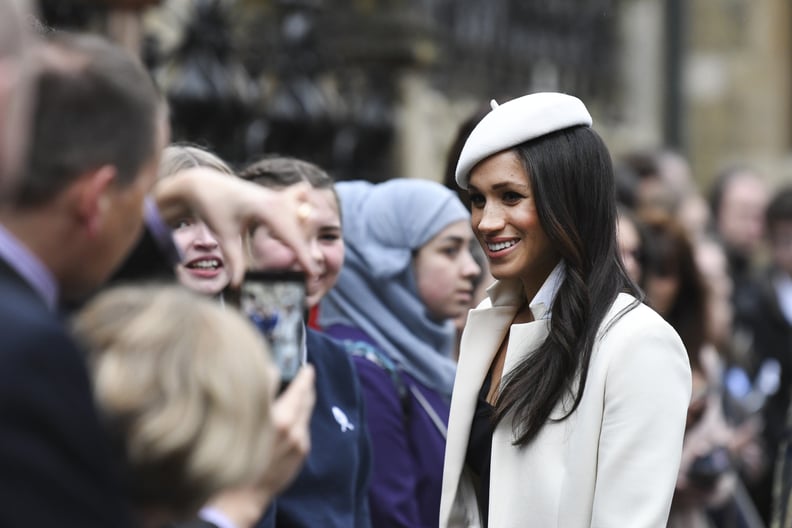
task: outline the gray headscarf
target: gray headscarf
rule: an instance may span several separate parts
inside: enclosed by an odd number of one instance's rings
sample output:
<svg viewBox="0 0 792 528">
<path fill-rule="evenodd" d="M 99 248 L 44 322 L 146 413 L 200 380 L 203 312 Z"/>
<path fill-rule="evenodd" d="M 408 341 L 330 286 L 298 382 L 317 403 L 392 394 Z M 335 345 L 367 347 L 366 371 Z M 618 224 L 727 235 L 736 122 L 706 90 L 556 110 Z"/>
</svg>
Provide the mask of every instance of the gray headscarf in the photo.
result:
<svg viewBox="0 0 792 528">
<path fill-rule="evenodd" d="M 469 214 L 454 192 L 436 182 L 417 179 L 396 179 L 378 184 L 360 181 L 339 182 L 336 187 L 342 207 L 344 221 L 345 261 L 336 286 L 322 299 L 319 314 L 319 324 L 324 327 L 341 324 L 357 327 L 368 335 L 395 361 L 407 372 L 429 387 L 450 398 L 456 366 L 450 355 L 454 334 L 453 323 L 449 320 L 438 322 L 430 317 L 418 293 L 412 263 L 414 253 L 452 223 L 469 220 Z"/>
</svg>

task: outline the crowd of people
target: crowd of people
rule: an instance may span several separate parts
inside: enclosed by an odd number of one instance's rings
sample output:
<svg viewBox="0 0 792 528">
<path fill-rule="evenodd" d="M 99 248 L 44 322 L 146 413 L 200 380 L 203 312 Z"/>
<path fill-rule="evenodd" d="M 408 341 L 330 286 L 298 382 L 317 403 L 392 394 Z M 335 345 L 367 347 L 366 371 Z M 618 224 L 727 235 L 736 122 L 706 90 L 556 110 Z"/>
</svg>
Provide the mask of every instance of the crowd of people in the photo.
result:
<svg viewBox="0 0 792 528">
<path fill-rule="evenodd" d="M 792 214 L 792 187 L 783 184 L 774 190 L 758 169 L 742 163 L 727 167 L 714 177 L 710 188 L 704 193 L 695 185 L 688 162 L 676 152 L 644 151 L 627 154 L 618 159 L 620 215 L 619 236 L 623 259 L 633 270 L 632 275 L 646 294 L 646 301 L 676 329 L 685 344 L 693 375 L 692 396 L 688 412 L 682 459 L 669 521 L 670 527 L 735 527 L 790 526 L 790 519 L 782 520 L 789 497 L 789 476 L 782 477 L 790 455 L 784 453 L 789 437 L 787 414 L 789 408 L 792 343 L 792 314 L 789 310 L 790 296 L 785 286 L 792 277 L 787 236 Z"/>
<path fill-rule="evenodd" d="M 747 165 L 732 166 L 716 177 L 707 202 L 682 155 L 663 151 L 611 155 L 582 100 L 560 92 L 523 95 L 479 111 L 462 127 L 449 155 L 446 184 L 415 178 L 340 182 L 309 161 L 265 153 L 247 166 L 234 167 L 203 146 L 170 142 L 166 102 L 139 60 L 98 35 L 32 31 L 25 0 L 0 3 L 0 440 L 0 526 L 272 528 L 590 527 L 594 526 L 792 528 L 792 409 L 792 187 L 771 188 L 762 174 Z M 305 296 L 297 329 L 300 369 L 284 383 L 263 323 L 238 308 L 234 300 L 254 272 L 301 274 Z"/>
</svg>

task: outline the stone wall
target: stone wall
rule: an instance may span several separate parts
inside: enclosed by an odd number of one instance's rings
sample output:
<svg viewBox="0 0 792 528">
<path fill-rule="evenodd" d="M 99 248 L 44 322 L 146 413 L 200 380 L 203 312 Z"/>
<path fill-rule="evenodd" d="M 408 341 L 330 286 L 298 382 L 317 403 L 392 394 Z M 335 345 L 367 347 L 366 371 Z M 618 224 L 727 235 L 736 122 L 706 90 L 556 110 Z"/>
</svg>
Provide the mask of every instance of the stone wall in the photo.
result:
<svg viewBox="0 0 792 528">
<path fill-rule="evenodd" d="M 697 180 L 706 187 L 715 172 L 723 165 L 740 161 L 755 164 L 763 170 L 771 182 L 789 181 L 792 167 L 789 156 L 790 146 L 790 99 L 792 95 L 790 53 L 792 46 L 789 35 L 792 18 L 789 1 L 785 0 L 690 0 L 689 5 L 689 49 L 686 62 L 684 90 L 689 111 L 685 117 L 688 140 L 688 150 Z"/>
</svg>

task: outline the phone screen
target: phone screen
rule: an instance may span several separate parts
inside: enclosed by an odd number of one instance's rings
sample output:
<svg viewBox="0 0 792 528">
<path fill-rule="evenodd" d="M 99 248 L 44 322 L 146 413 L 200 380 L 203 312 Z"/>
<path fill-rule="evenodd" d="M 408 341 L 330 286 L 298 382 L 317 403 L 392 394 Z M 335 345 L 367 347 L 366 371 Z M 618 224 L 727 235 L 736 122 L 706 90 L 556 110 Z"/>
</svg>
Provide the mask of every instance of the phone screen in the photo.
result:
<svg viewBox="0 0 792 528">
<path fill-rule="evenodd" d="M 234 302 L 262 333 L 268 342 L 273 358 L 280 372 L 282 386 L 288 384 L 295 376 L 301 365 L 305 363 L 304 328 L 303 319 L 305 303 L 305 276 L 302 272 L 284 271 L 273 272 L 267 271 L 247 271 L 239 291 L 235 293 Z"/>
</svg>

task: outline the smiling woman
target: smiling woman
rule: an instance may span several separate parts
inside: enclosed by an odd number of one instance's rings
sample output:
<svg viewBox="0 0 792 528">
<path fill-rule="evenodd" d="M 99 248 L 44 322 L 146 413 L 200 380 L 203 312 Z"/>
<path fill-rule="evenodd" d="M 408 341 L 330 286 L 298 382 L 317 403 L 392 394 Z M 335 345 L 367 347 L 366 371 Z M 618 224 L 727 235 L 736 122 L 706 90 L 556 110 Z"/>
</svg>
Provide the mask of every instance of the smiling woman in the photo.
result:
<svg viewBox="0 0 792 528">
<path fill-rule="evenodd" d="M 342 237 L 340 206 L 332 178 L 316 165 L 295 158 L 269 157 L 258 161 L 242 170 L 240 177 L 268 188 L 282 189 L 301 182 L 309 183 L 314 190 L 314 203 L 306 225 L 312 257 L 318 268 L 316 276 L 306 284 L 306 303 L 308 308 L 315 308 L 319 301 L 335 284 L 343 262 L 345 248 Z M 270 233 L 265 226 L 257 226 L 250 234 L 247 241 L 249 262 L 252 268 L 272 270 L 300 270 L 295 253 Z"/>
<path fill-rule="evenodd" d="M 176 266 L 176 276 L 183 285 L 196 292 L 211 296 L 218 295 L 229 282 L 229 275 L 225 267 L 224 258 L 216 237 L 202 221 L 194 217 L 183 217 L 172 224 L 174 241 L 182 256 L 182 262 Z M 158 172 L 158 178 L 162 179 L 191 168 L 204 167 L 211 168 L 233 177 L 233 172 L 227 164 L 211 152 L 189 145 L 170 145 L 164 149 Z"/>
<path fill-rule="evenodd" d="M 491 273 L 496 279 L 524 278 L 534 283 L 525 285 L 527 297 L 532 297 L 559 261 L 560 255 L 553 247 L 541 225 L 529 178 L 522 162 L 516 152 L 509 150 L 494 155 L 481 162 L 476 168 L 476 174 L 468 189 L 472 208 L 472 223 L 477 237 L 489 260 Z"/>
<path fill-rule="evenodd" d="M 623 267 L 616 239 L 615 186 L 609 151 L 591 126 L 592 120 L 581 100 L 562 93 L 537 93 L 494 106 L 472 131 L 461 153 L 456 172 L 457 183 L 470 192 L 473 230 L 487 257 L 496 283 L 488 290 L 489 298 L 470 313 L 462 338 L 449 421 L 440 516 L 440 527 L 549 527 L 634 526 L 665 527 L 678 470 L 691 382 L 689 362 L 680 338 L 660 316 L 641 303 L 638 290 Z"/>
</svg>

